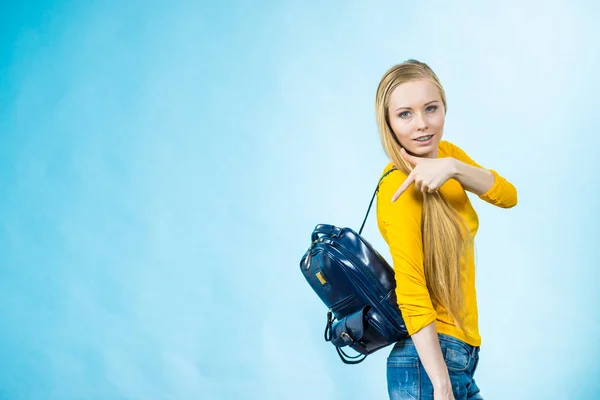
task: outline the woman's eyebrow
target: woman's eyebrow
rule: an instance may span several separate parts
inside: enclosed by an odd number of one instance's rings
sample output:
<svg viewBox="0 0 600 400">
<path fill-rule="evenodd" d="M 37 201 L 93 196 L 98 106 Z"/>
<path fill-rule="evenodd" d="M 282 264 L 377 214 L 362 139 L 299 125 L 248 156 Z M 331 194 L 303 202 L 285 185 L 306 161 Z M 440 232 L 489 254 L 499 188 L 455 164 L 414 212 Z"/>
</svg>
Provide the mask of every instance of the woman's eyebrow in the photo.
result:
<svg viewBox="0 0 600 400">
<path fill-rule="evenodd" d="M 430 101 L 424 104 L 424 106 L 426 106 L 433 103 L 440 101 L 438 100 L 434 100 Z M 396 111 L 398 111 L 402 109 L 412 110 L 412 108 L 408 107 L 400 107 L 395 110 Z"/>
</svg>

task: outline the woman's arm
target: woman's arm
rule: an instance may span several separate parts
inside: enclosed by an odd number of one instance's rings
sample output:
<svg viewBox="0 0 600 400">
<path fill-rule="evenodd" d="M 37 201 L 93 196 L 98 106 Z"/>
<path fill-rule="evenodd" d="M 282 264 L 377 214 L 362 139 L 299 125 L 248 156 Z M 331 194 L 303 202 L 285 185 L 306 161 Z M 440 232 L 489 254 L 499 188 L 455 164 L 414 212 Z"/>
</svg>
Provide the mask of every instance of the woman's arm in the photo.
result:
<svg viewBox="0 0 600 400">
<path fill-rule="evenodd" d="M 470 165 L 458 159 L 453 158 L 455 165 L 453 170 L 454 172 L 452 177 L 461 183 L 463 187 L 479 196 L 489 191 L 493 186 L 495 182 L 494 174 L 488 170 Z"/>
<path fill-rule="evenodd" d="M 502 208 L 510 208 L 515 206 L 518 202 L 517 190 L 508 180 L 501 176 L 494 169 L 486 169 L 471 159 L 464 151 L 454 144 L 447 142 L 450 146 L 451 155 L 456 161 L 456 168 L 454 168 L 454 178 L 461 183 L 464 188 L 476 194 L 484 201 Z"/>
<path fill-rule="evenodd" d="M 436 399 L 453 400 L 450 378 L 441 350 L 435 322 L 437 315 L 432 303 L 427 287 L 423 265 L 422 224 L 422 201 L 417 191 L 407 191 L 395 202 L 389 201 L 393 193 L 408 178 L 402 171 L 396 171 L 387 176 L 380 186 L 377 205 L 377 213 L 379 229 L 390 248 L 395 274 L 396 281 L 403 283 L 396 286 L 396 298 L 409 334 L 412 338 L 419 356 L 427 374 L 434 385 Z"/>
<path fill-rule="evenodd" d="M 452 396 L 452 387 L 447 366 L 444 359 L 440 346 L 439 339 L 435 322 L 433 322 L 412 335 L 411 337 L 415 346 L 420 359 L 425 369 L 427 374 L 433 385 L 436 396 L 441 396 L 442 399 L 448 398 L 452 399 L 454 397 L 444 397 L 447 396 Z"/>
</svg>

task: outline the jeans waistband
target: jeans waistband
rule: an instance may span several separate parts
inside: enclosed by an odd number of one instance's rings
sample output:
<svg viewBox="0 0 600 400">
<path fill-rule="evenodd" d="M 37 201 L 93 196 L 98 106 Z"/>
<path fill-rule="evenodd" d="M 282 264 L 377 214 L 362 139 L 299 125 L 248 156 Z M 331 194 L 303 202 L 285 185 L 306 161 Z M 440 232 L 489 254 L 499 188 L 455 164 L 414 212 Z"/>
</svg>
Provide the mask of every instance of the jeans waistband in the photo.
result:
<svg viewBox="0 0 600 400">
<path fill-rule="evenodd" d="M 480 351 L 480 347 L 478 346 L 473 346 L 461 340 L 451 336 L 445 334 L 439 333 L 438 332 L 438 336 L 440 340 L 442 340 L 454 343 L 462 346 L 473 356 L 477 355 Z"/>
</svg>

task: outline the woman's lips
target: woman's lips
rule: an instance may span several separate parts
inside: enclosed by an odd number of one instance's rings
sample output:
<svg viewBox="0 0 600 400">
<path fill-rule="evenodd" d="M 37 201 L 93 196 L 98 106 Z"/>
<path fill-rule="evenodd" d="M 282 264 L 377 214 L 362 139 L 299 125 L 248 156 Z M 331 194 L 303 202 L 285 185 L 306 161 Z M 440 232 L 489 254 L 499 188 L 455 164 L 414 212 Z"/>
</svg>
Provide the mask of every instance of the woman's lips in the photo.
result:
<svg viewBox="0 0 600 400">
<path fill-rule="evenodd" d="M 431 135 L 424 135 L 420 137 L 424 137 L 429 136 L 431 137 L 429 139 L 425 141 L 421 141 L 414 139 L 414 142 L 421 146 L 425 146 L 431 144 L 433 140 L 434 136 L 433 134 Z"/>
</svg>

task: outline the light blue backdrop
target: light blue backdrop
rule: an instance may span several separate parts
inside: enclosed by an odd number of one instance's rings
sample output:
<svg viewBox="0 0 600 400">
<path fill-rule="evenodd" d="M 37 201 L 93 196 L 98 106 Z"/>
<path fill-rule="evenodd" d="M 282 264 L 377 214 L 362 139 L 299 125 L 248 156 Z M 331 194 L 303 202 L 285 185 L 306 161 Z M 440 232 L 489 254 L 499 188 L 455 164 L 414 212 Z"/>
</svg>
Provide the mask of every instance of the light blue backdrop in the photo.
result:
<svg viewBox="0 0 600 400">
<path fill-rule="evenodd" d="M 481 224 L 477 242 L 478 290 L 483 344 L 477 380 L 487 399 L 600 399 L 600 274 L 597 260 L 600 126 L 598 119 L 600 9 L 595 2 L 551 1 L 459 2 L 243 2 L 51 1 L 2 2 L 0 16 L 0 399 L 276 399 L 386 399 L 385 349 L 358 366 L 345 366 L 322 337 L 326 309 L 303 279 L 297 266 L 317 222 L 358 228 L 379 174 L 387 161 L 379 142 L 374 119 L 374 93 L 381 75 L 389 66 L 412 57 L 429 63 L 445 85 L 449 104 L 445 135 L 483 165 L 497 170 L 519 188 L 519 206 L 507 211 L 473 199 Z M 364 234 L 389 259 L 372 214 Z"/>
</svg>

